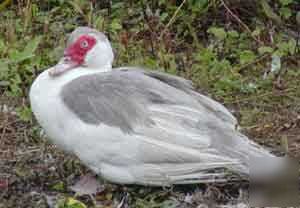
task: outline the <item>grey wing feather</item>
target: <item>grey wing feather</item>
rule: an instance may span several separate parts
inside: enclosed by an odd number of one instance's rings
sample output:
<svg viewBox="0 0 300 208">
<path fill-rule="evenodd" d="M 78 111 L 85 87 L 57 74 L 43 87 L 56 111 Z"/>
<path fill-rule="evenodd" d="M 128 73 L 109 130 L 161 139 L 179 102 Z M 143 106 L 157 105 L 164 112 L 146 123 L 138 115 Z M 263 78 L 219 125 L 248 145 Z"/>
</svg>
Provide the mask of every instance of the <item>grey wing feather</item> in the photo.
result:
<svg viewBox="0 0 300 208">
<path fill-rule="evenodd" d="M 167 74 L 154 71 L 148 71 L 150 72 L 145 71 L 145 75 L 146 74 L 152 77 L 160 80 L 172 86 L 182 90 L 191 95 L 195 97 L 199 102 L 200 103 L 208 109 L 218 117 L 223 119 L 224 121 L 232 123 L 234 126 L 238 123 L 235 117 L 222 105 L 206 96 L 204 96 L 195 91 L 192 82 L 183 78 Z"/>
<path fill-rule="evenodd" d="M 191 82 L 182 78 L 158 72 L 138 70 L 133 70 L 130 68 L 122 68 L 119 70 L 115 70 L 111 72 L 94 75 L 87 75 L 76 79 L 65 85 L 61 92 L 61 96 L 66 106 L 82 120 L 90 124 L 98 124 L 105 123 L 111 126 L 118 127 L 124 131 L 131 132 L 136 124 L 140 124 L 151 125 L 152 122 L 145 107 L 155 104 L 173 104 L 189 106 L 195 108 L 204 107 L 207 111 L 222 119 L 232 126 L 236 126 L 236 120 L 226 108 L 211 99 L 200 94 L 195 91 Z"/>
<path fill-rule="evenodd" d="M 111 126 L 117 127 L 128 133 L 132 131 L 135 125 L 150 125 L 153 123 L 149 117 L 146 107 L 153 104 L 180 104 L 189 103 L 188 105 L 195 105 L 197 102 L 184 92 L 150 77 L 146 76 L 141 72 L 131 71 L 121 71 L 115 70 L 115 71 L 93 75 L 89 75 L 83 76 L 72 81 L 64 86 L 60 94 L 62 99 L 66 106 L 82 120 L 87 123 L 97 125 L 104 123 Z"/>
<path fill-rule="evenodd" d="M 161 72 L 158 71 L 142 70 L 136 67 L 123 67 L 117 69 L 122 70 L 134 70 L 138 72 L 141 72 L 148 76 L 158 80 L 164 83 L 177 89 L 181 90 L 190 95 L 194 98 L 203 106 L 217 117 L 221 119 L 227 123 L 232 125 L 233 128 L 236 128 L 237 124 L 237 120 L 236 119 L 224 106 L 210 98 L 201 94 L 196 91 L 193 85 L 192 81 L 184 79 L 184 78 Z"/>
<path fill-rule="evenodd" d="M 151 77 L 159 80 L 165 83 L 178 89 L 182 90 L 186 92 L 189 92 L 190 90 L 194 90 L 193 84 L 192 81 L 188 80 L 185 79 L 181 77 L 175 76 L 168 74 L 156 71 L 148 71 L 144 70 L 143 73 Z"/>
<path fill-rule="evenodd" d="M 83 121 L 93 125 L 99 125 L 104 124 L 118 128 L 127 134 L 132 134 L 138 140 L 140 155 L 131 156 L 136 163 L 149 164 L 153 174 L 173 176 L 173 181 L 183 182 L 197 175 L 201 178 L 206 178 L 204 169 L 217 168 L 227 168 L 247 174 L 248 155 L 267 154 L 249 141 L 246 137 L 235 130 L 236 120 L 224 106 L 211 99 L 196 92 L 193 87 L 191 82 L 181 78 L 157 72 L 152 72 L 130 68 L 119 68 L 119 70 L 84 76 L 76 79 L 64 86 L 61 92 L 61 97 L 67 107 Z M 136 169 L 137 178 L 140 170 Z"/>
</svg>

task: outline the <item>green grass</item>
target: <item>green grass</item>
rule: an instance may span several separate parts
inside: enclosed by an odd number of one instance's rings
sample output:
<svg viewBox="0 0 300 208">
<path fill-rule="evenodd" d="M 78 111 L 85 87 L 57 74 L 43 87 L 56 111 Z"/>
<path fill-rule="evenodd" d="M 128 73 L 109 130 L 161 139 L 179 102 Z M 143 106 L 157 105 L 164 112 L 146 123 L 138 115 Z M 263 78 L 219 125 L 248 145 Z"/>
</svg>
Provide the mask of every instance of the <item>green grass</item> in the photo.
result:
<svg viewBox="0 0 300 208">
<path fill-rule="evenodd" d="M 43 192 L 48 194 L 49 188 L 56 184 L 64 185 L 71 183 L 66 179 L 76 172 L 76 177 L 86 170 L 72 159 L 56 160 L 58 158 L 66 158 L 60 152 L 49 150 L 49 144 L 39 138 L 39 129 L 31 113 L 27 95 L 30 86 L 34 79 L 40 72 L 56 63 L 62 54 L 67 34 L 79 26 L 88 25 L 106 33 L 111 41 L 116 53 L 115 66 L 142 66 L 185 77 L 192 80 L 197 89 L 213 97 L 233 110 L 245 132 L 260 142 L 273 147 L 278 146 L 278 141 L 287 136 L 288 142 L 292 147 L 297 146 L 296 139 L 299 129 L 297 117 L 300 113 L 300 98 L 299 43 L 299 35 L 300 22 L 296 21 L 297 10 L 300 6 L 297 0 L 275 0 L 270 5 L 265 1 L 250 1 L 240 5 L 234 1 L 210 0 L 187 0 L 180 8 L 181 1 L 147 0 L 115 1 L 111 5 L 105 1 L 97 1 L 77 0 L 73 1 L 57 0 L 42 1 L 34 0 L 19 0 L 5 4 L 0 12 L 0 97 L 0 105 L 4 104 L 15 107 L 16 115 L 0 117 L 0 121 L 14 120 L 13 124 L 7 123 L 14 133 L 10 134 L 3 130 L 5 137 L 9 138 L 6 148 L 27 148 L 32 145 L 40 150 L 39 154 L 52 154 L 56 157 L 54 167 L 59 169 L 57 174 L 51 173 L 48 179 L 46 171 L 38 177 L 27 170 L 42 157 L 35 155 L 30 163 L 15 164 L 7 174 L 18 178 L 11 189 L 15 191 L 17 186 L 28 185 L 30 191 L 39 188 L 29 183 L 42 185 L 35 180 L 43 180 L 47 184 Z M 133 207 L 176 207 L 180 200 L 171 200 L 186 192 L 180 190 L 170 194 L 162 190 L 138 188 L 129 188 L 130 196 L 129 204 Z M 0 195 L 7 201 L 19 200 L 28 201 L 27 189 L 22 192 L 13 192 L 9 195 Z M 112 201 L 119 192 L 113 189 L 103 196 L 103 201 Z M 55 194 L 63 198 L 74 196 L 66 190 L 54 190 Z M 93 208 L 92 203 L 84 197 L 83 200 Z M 294 155 L 300 149 L 294 148 L 290 154 Z M 196 193 L 195 188 L 191 188 L 189 193 Z M 279 58 L 281 67 L 277 67 Z M 42 196 L 35 200 L 42 200 Z"/>
</svg>

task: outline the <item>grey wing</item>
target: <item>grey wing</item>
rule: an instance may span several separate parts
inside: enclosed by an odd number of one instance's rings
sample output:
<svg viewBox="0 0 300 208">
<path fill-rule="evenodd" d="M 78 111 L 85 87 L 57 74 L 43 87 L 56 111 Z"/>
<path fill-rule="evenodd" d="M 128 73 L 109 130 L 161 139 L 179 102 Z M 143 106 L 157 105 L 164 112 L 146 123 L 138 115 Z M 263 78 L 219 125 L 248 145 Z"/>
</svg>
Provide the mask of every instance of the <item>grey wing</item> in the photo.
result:
<svg viewBox="0 0 300 208">
<path fill-rule="evenodd" d="M 182 78 L 158 72 L 141 70 L 136 70 L 136 68 L 119 68 L 121 69 L 106 73 L 101 73 L 94 75 L 87 75 L 76 79 L 65 85 L 61 92 L 61 96 L 66 106 L 82 120 L 87 123 L 92 124 L 96 124 L 107 123 L 108 125 L 117 127 L 127 132 L 132 131 L 134 125 L 139 124 L 151 125 L 153 122 L 149 116 L 149 112 L 146 107 L 158 104 L 161 105 L 178 105 L 187 106 L 203 112 L 208 115 L 213 116 L 224 121 L 224 124 L 234 128 L 237 122 L 233 116 L 224 106 L 213 100 L 196 92 L 193 87 L 191 82 Z"/>
<path fill-rule="evenodd" d="M 186 93 L 190 95 L 199 102 L 200 105 L 205 107 L 209 112 L 210 113 L 215 114 L 215 116 L 221 119 L 228 124 L 231 125 L 235 128 L 237 125 L 237 121 L 235 117 L 221 104 L 212 99 L 197 92 L 193 86 L 193 83 L 189 80 L 184 79 L 184 78 L 161 72 L 158 71 L 142 70 L 138 68 L 132 67 L 126 67 L 128 68 L 121 67 L 123 68 L 119 68 L 119 70 L 134 70 L 138 72 L 141 72 L 148 76 L 158 80 L 168 85 L 185 92 Z"/>
<path fill-rule="evenodd" d="M 142 182 L 156 184 L 161 183 L 162 176 L 166 176 L 173 183 L 184 183 L 188 180 L 198 179 L 202 181 L 208 177 L 205 171 L 216 168 L 226 168 L 236 171 L 247 173 L 247 164 L 248 139 L 235 130 L 236 120 L 226 108 L 209 98 L 195 92 L 190 82 L 184 79 L 161 73 L 126 69 L 122 68 L 111 72 L 88 75 L 76 79 L 62 88 L 61 95 L 62 99 L 68 108 L 82 120 L 92 125 L 99 125 L 103 124 L 119 128 L 126 134 L 130 134 L 134 137 L 139 148 L 136 153 L 128 153 L 136 164 L 142 164 L 133 170 L 136 177 L 143 177 Z M 149 168 L 149 175 L 144 170 Z M 221 175 L 225 172 L 221 171 Z"/>
<path fill-rule="evenodd" d="M 63 86 L 60 95 L 65 105 L 79 118 L 86 123 L 94 125 L 98 125 L 103 123 L 107 125 L 119 128 L 124 132 L 129 133 L 133 131 L 135 126 L 140 125 L 150 126 L 154 123 L 149 114 L 150 113 L 147 107 L 157 104 L 164 105 L 183 104 L 198 106 L 197 101 L 183 91 L 172 86 L 165 84 L 160 81 L 147 76 L 141 72 L 120 70 L 115 70 L 113 71 L 90 75 L 86 75 L 78 78 Z"/>
</svg>

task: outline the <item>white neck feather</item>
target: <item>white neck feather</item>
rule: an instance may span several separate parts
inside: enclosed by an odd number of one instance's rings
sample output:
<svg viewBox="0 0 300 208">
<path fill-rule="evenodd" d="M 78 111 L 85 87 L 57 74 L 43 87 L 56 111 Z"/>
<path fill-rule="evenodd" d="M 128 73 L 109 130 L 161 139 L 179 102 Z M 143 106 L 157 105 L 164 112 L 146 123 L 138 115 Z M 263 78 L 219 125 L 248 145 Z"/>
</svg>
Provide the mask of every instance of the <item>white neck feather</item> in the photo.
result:
<svg viewBox="0 0 300 208">
<path fill-rule="evenodd" d="M 111 68 L 114 57 L 112 50 L 112 49 L 109 42 L 98 41 L 98 42 L 86 55 L 85 60 L 83 65 L 87 67 L 87 68 L 101 70 L 99 69 L 111 70 Z"/>
</svg>

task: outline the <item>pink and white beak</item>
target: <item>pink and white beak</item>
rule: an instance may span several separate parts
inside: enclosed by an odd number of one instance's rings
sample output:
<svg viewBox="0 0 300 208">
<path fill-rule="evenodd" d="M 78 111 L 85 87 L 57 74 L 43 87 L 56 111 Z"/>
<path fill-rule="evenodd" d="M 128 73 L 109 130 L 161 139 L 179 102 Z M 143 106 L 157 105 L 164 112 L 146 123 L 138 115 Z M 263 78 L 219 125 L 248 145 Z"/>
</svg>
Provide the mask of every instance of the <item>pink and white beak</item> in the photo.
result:
<svg viewBox="0 0 300 208">
<path fill-rule="evenodd" d="M 71 59 L 69 56 L 64 56 L 54 67 L 50 69 L 49 74 L 50 76 L 55 77 L 60 75 L 67 71 L 71 70 L 71 69 L 75 68 L 80 65 L 80 64 L 73 61 Z"/>
<path fill-rule="evenodd" d="M 55 77 L 60 75 L 83 64 L 84 64 L 86 55 L 87 55 L 88 51 L 92 49 L 96 43 L 97 42 L 95 38 L 91 36 L 87 35 L 82 35 L 73 43 L 66 48 L 64 52 L 64 56 L 59 62 L 59 63 L 52 68 L 50 69 L 49 74 L 50 76 Z"/>
</svg>

